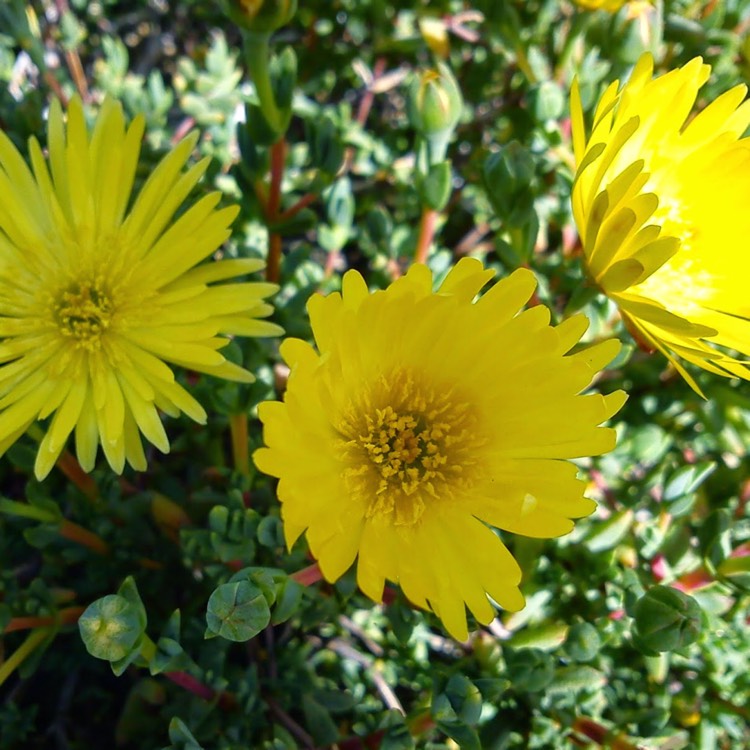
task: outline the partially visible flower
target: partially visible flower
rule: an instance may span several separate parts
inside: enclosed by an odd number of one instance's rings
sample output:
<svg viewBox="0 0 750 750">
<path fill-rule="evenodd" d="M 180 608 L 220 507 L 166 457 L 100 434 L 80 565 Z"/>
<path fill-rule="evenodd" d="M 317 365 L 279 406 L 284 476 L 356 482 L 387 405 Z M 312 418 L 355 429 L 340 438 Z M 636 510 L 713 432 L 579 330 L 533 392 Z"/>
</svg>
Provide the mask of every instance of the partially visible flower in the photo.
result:
<svg viewBox="0 0 750 750">
<path fill-rule="evenodd" d="M 182 172 L 198 136 L 187 137 L 162 159 L 130 206 L 145 119 L 138 116 L 127 129 L 120 105 L 106 100 L 91 131 L 87 128 L 80 100 L 71 100 L 66 123 L 57 100 L 50 108 L 47 159 L 35 138 L 29 141 L 32 171 L 4 133 L 0 132 L 0 360 L 0 456 L 36 421 L 50 419 L 36 458 L 35 475 L 41 480 L 50 470 L 74 430 L 78 460 L 87 472 L 93 467 L 99 443 L 111 467 L 120 473 L 126 460 L 137 470 L 147 465 L 139 434 L 165 453 L 170 447 L 158 410 L 176 417 L 181 411 L 202 424 L 207 416 L 200 404 L 176 381 L 170 364 L 241 382 L 252 382 L 252 374 L 225 359 L 219 350 L 229 342 L 227 334 L 250 336 L 279 335 L 280 327 L 256 318 L 267 316 L 273 308 L 262 300 L 276 290 L 274 284 L 238 282 L 220 284 L 260 269 L 263 262 L 252 259 L 230 259 L 201 264 L 228 238 L 237 207 L 217 209 L 220 193 L 208 194 L 174 218 L 208 166 L 207 159 Z"/>
<path fill-rule="evenodd" d="M 433 293 L 430 270 L 418 263 L 386 290 L 370 294 L 362 277 L 352 270 L 344 276 L 342 294 L 313 297 L 307 305 L 318 350 L 298 339 L 287 339 L 281 353 L 291 369 L 284 402 L 266 402 L 259 407 L 266 445 L 253 456 L 259 469 L 280 479 L 278 489 L 286 540 L 290 548 L 303 532 L 326 580 L 336 581 L 358 557 L 357 578 L 360 588 L 375 601 L 381 601 L 385 580 L 397 582 L 414 605 L 434 611 L 456 639 L 467 637 L 465 603 L 480 623 L 489 623 L 495 615 L 490 600 L 511 611 L 523 608 L 520 568 L 492 527 L 532 537 L 547 538 L 569 533 L 574 519 L 591 513 L 596 504 L 583 496 L 584 485 L 569 458 L 601 454 L 615 447 L 615 430 L 598 427 L 621 407 L 624 393 L 578 395 L 620 348 L 612 339 L 570 355 L 588 324 L 585 317 L 577 316 L 556 327 L 549 326 L 550 311 L 541 305 L 517 314 L 536 288 L 532 272 L 520 269 L 473 301 L 494 274 L 475 259 L 464 258 Z"/>
<path fill-rule="evenodd" d="M 621 8 L 628 0 L 574 0 L 575 5 L 587 10 L 605 10 L 611 12 L 615 12 Z"/>
<path fill-rule="evenodd" d="M 576 5 L 585 10 L 603 10 L 612 13 L 619 11 L 622 7 L 627 5 L 629 19 L 637 18 L 650 8 L 652 4 L 650 0 L 572 0 Z"/>
<path fill-rule="evenodd" d="M 423 16 L 419 18 L 418 24 L 421 35 L 432 52 L 439 57 L 444 59 L 448 57 L 450 50 L 447 25 L 443 18 L 430 16 Z"/>
<path fill-rule="evenodd" d="M 229 15 L 239 25 L 250 30 L 265 33 L 270 33 L 289 23 L 295 15 L 297 8 L 297 0 L 225 0 L 228 4 Z"/>
<path fill-rule="evenodd" d="M 700 87 L 708 80 L 711 69 L 700 58 L 655 79 L 651 55 L 642 56 L 627 83 L 619 91 L 617 81 L 608 88 L 597 106 L 592 133 L 587 138 L 578 86 L 574 83 L 571 101 L 574 147 L 578 167 L 573 192 L 573 211 L 582 241 L 588 271 L 597 284 L 619 307 L 626 324 L 640 341 L 664 354 L 699 394 L 699 388 L 679 360 L 684 360 L 716 374 L 750 379 L 747 360 L 738 360 L 726 350 L 735 350 L 750 356 L 750 306 L 747 289 L 750 261 L 744 245 L 750 231 L 747 197 L 750 192 L 750 139 L 741 137 L 750 122 L 750 103 L 744 101 L 747 87 L 738 84 L 689 120 Z"/>
</svg>

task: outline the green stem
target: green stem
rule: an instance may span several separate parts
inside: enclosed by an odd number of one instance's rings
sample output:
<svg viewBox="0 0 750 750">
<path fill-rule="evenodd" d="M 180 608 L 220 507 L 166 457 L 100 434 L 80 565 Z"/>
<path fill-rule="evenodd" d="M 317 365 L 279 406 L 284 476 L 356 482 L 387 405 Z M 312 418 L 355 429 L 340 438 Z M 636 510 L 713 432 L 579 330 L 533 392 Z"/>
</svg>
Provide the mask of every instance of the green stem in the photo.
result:
<svg viewBox="0 0 750 750">
<path fill-rule="evenodd" d="M 40 628 L 30 633 L 18 649 L 6 660 L 0 666 L 0 686 L 3 684 L 16 668 L 20 666 L 44 641 L 53 631 L 53 628 Z"/>
<path fill-rule="evenodd" d="M 261 32 L 246 32 L 244 42 L 245 59 L 259 100 L 261 110 L 267 121 L 274 131 L 281 134 L 283 130 L 283 117 L 277 105 L 268 67 L 270 56 L 270 34 Z"/>
</svg>

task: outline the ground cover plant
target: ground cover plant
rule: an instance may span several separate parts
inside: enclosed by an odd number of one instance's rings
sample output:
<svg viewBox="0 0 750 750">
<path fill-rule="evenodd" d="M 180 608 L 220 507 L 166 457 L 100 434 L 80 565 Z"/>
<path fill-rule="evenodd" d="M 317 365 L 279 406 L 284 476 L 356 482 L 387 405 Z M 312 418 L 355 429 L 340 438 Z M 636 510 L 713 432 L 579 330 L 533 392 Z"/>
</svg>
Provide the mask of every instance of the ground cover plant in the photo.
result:
<svg viewBox="0 0 750 750">
<path fill-rule="evenodd" d="M 37 0 L 0 2 L 0 749 L 79 748 L 263 749 L 356 748 L 738 748 L 750 745 L 750 524 L 747 261 L 750 109 L 744 84 L 750 65 L 750 3 L 745 0 L 440 0 L 225 0 Z"/>
</svg>

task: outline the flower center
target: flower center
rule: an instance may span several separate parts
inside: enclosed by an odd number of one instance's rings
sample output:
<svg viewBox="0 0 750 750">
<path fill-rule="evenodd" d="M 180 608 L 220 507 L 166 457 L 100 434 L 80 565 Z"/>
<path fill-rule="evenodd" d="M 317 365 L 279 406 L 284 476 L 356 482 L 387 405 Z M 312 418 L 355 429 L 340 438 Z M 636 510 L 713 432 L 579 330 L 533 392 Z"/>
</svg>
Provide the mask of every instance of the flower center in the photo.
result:
<svg viewBox="0 0 750 750">
<path fill-rule="evenodd" d="M 101 346 L 101 338 L 111 324 L 113 315 L 112 296 L 100 279 L 72 283 L 60 292 L 54 301 L 53 310 L 59 331 L 64 337 L 72 339 L 77 347 L 84 348 L 91 351 L 98 350 Z"/>
<path fill-rule="evenodd" d="M 366 388 L 340 421 L 342 458 L 347 466 L 343 476 L 352 495 L 365 498 L 368 517 L 385 514 L 395 525 L 412 525 L 418 522 L 428 504 L 453 497 L 458 490 L 472 483 L 477 449 L 483 442 L 476 433 L 477 418 L 472 408 L 451 389 L 427 387 L 408 373 L 400 371 L 388 377 L 382 376 L 371 388 Z"/>
</svg>

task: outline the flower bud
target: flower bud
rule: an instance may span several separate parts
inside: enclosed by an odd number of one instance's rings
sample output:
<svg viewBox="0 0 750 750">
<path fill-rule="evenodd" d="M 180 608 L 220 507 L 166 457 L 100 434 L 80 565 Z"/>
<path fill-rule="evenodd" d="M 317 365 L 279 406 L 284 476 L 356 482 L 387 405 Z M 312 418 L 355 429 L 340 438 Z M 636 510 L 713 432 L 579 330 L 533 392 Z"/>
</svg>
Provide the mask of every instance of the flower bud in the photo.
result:
<svg viewBox="0 0 750 750">
<path fill-rule="evenodd" d="M 444 63 L 439 63 L 437 70 L 427 70 L 414 77 L 409 90 L 408 111 L 412 126 L 423 135 L 427 137 L 452 131 L 460 118 L 463 106 L 463 99 L 457 83 L 449 68 Z"/>
<path fill-rule="evenodd" d="M 671 587 L 656 585 L 651 588 L 636 602 L 633 612 L 635 623 L 635 644 L 646 653 L 672 651 L 688 646 L 698 638 L 701 628 L 701 609 L 693 598 Z"/>
<path fill-rule="evenodd" d="M 228 0 L 228 12 L 233 21 L 248 30 L 263 33 L 272 33 L 290 22 L 297 10 L 297 0 Z"/>
</svg>

